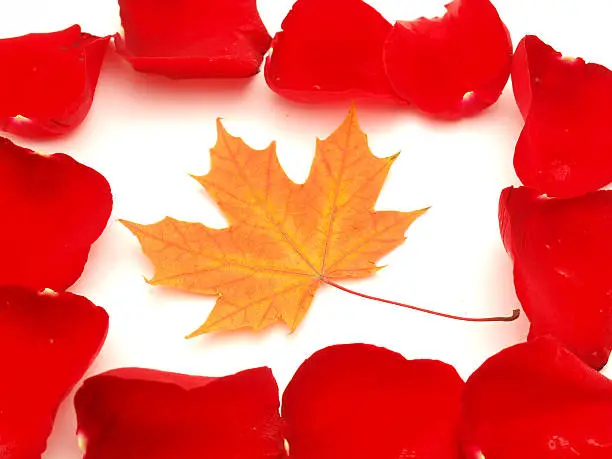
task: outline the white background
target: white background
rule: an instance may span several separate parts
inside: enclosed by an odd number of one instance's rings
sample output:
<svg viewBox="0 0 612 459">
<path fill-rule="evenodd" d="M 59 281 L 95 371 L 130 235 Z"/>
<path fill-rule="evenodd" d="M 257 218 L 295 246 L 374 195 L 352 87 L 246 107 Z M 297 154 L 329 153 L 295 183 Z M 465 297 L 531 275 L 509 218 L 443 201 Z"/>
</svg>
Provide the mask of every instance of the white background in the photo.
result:
<svg viewBox="0 0 612 459">
<path fill-rule="evenodd" d="M 341 122 L 350 105 L 302 105 L 283 100 L 268 89 L 261 74 L 250 80 L 171 81 L 162 77 L 139 74 L 111 51 L 106 58 L 92 111 L 84 124 L 72 135 L 45 142 L 13 138 L 18 143 L 45 153 L 66 152 L 105 175 L 112 187 L 116 204 L 107 230 L 93 248 L 83 276 L 71 289 L 106 308 L 112 318 L 108 341 L 88 375 L 121 366 L 137 366 L 204 375 L 224 375 L 255 366 L 270 365 L 282 389 L 303 359 L 322 347 L 336 343 L 367 342 L 397 350 L 409 358 L 437 358 L 454 365 L 464 378 L 494 353 L 525 338 L 529 326 L 525 318 L 511 324 L 471 324 L 442 319 L 355 297 L 329 287 L 321 289 L 300 328 L 291 336 L 282 325 L 256 334 L 245 332 L 210 335 L 187 341 L 183 337 L 203 323 L 215 300 L 146 284 L 142 277 L 152 275 L 152 267 L 141 252 L 136 238 L 117 222 L 118 217 L 149 224 L 167 216 L 222 227 L 225 221 L 203 189 L 187 174 L 205 174 L 209 167 L 208 149 L 215 144 L 215 119 L 222 116 L 229 131 L 260 149 L 276 138 L 281 162 L 292 179 L 303 182 L 314 153 L 315 137 L 327 137 Z M 454 314 L 481 316 L 509 314 L 517 305 L 512 282 L 511 266 L 498 235 L 497 202 L 501 188 L 518 183 L 512 167 L 513 147 L 523 124 L 509 85 L 498 103 L 477 117 L 453 123 L 435 122 L 405 107 L 388 104 L 358 104 L 358 113 L 374 154 L 385 157 L 401 150 L 376 208 L 410 210 L 432 205 L 432 209 L 409 229 L 407 242 L 382 261 L 389 266 L 372 278 L 349 284 L 359 291 Z M 609 0 L 498 0 L 494 2 L 510 30 L 515 45 L 525 33 L 535 34 L 566 54 L 612 66 Z M 112 0 L 5 0 L 0 3 L 0 36 L 9 37 L 37 31 L 54 31 L 79 22 L 87 32 L 103 35 L 119 31 L 118 5 Z M 81 457 L 74 437 L 75 417 L 70 398 L 61 407 L 45 459 L 75 459 Z M 442 0 L 371 0 L 390 21 L 442 13 Z M 261 16 L 273 35 L 293 2 L 289 0 L 259 0 Z"/>
</svg>

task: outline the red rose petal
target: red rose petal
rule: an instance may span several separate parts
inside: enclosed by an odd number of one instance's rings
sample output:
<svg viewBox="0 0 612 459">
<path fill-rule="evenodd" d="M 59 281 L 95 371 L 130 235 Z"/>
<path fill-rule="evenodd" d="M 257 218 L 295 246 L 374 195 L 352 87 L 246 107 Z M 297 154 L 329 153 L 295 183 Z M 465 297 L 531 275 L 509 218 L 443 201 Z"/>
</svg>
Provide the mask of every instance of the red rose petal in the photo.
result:
<svg viewBox="0 0 612 459">
<path fill-rule="evenodd" d="M 534 36 L 525 36 L 517 48 L 512 71 L 512 78 L 515 98 L 526 122 L 515 149 L 514 164 L 516 173 L 524 184 L 550 196 L 571 197 L 594 191 L 612 182 L 612 90 L 612 71 L 598 64 L 586 63 L 581 59 L 567 59 Z"/>
<path fill-rule="evenodd" d="M 374 9 L 361 0 L 298 0 L 282 23 L 282 31 L 277 33 L 272 43 L 272 53 L 268 56 L 265 66 L 265 77 L 270 88 L 281 96 L 298 101 L 311 102 L 368 97 L 396 99 L 385 75 L 382 60 L 382 49 L 384 41 L 393 26 Z"/>
<path fill-rule="evenodd" d="M 68 293 L 39 293 L 23 287 L 0 286 L 0 366 L 2 370 L 0 381 L 0 456 L 4 459 L 38 459 L 46 448 L 46 440 L 51 432 L 56 412 L 60 403 L 85 372 L 99 351 L 105 339 L 108 327 L 108 317 L 105 311 L 83 297 Z"/>
<path fill-rule="evenodd" d="M 592 459 L 603 459 L 612 457 L 612 382 L 587 366 L 576 357 L 549 338 L 541 338 L 534 341 L 509 348 L 487 360 L 467 381 L 462 404 L 461 436 L 465 459 L 561 459 L 578 457 Z"/>
<path fill-rule="evenodd" d="M 533 96 L 532 89 L 537 89 L 541 82 L 541 78 L 557 65 L 562 65 L 562 56 L 551 47 L 542 42 L 538 37 L 529 35 L 523 38 L 519 43 L 515 51 L 512 66 L 512 86 L 516 102 L 524 119 L 526 119 L 530 109 Z"/>
<path fill-rule="evenodd" d="M 112 198 L 108 182 L 97 172 L 77 162 L 69 156 L 62 154 L 43 156 L 14 144 L 7 139 L 0 137 L 0 213 L 5 224 L 0 225 L 0 251 L 2 258 L 0 265 L 0 284 L 29 286 L 39 290 L 50 288 L 54 290 L 64 290 L 75 282 L 82 273 L 92 243 L 100 236 L 109 218 L 112 206 Z"/>
<path fill-rule="evenodd" d="M 121 18 L 125 37 L 115 36 L 116 50 L 130 62 L 136 71 L 159 74 L 174 78 L 233 77 L 248 77 L 257 73 L 263 60 L 263 56 L 269 48 L 271 39 L 258 13 L 256 0 L 233 0 L 213 1 L 191 0 L 119 0 Z"/>
<path fill-rule="evenodd" d="M 0 129 L 24 136 L 42 136 L 64 134 L 79 126 L 87 115 L 92 104 L 100 70 L 110 37 L 99 38 L 82 32 L 77 24 L 65 30 L 51 33 L 31 34 L 19 37 L 0 40 L 0 60 L 3 70 L 0 74 Z"/>
<path fill-rule="evenodd" d="M 361 344 L 328 347 L 316 353 L 301 365 L 284 393 L 282 410 L 291 459 L 391 459 L 404 458 L 427 459 L 459 459 L 457 431 L 461 396 L 464 384 L 453 368 L 438 361 L 424 360 L 407 360 L 399 354 L 382 348 Z"/>
<path fill-rule="evenodd" d="M 514 278 L 517 294 L 531 323 L 529 339 L 548 334 L 553 335 L 572 351 L 594 368 L 600 369 L 607 363 L 612 347 L 612 228 L 612 191 L 602 191 L 567 200 L 552 199 L 541 196 L 536 191 L 526 188 L 507 188 L 502 193 L 500 200 L 500 224 L 505 246 L 514 261 Z"/>
<path fill-rule="evenodd" d="M 511 37 L 493 5 L 487 0 L 456 0 L 446 5 L 447 13 L 441 18 L 431 19 L 421 18 L 414 21 L 397 21 L 384 46 L 384 63 L 387 76 L 397 94 L 423 111 L 436 115 L 454 118 L 473 114 L 493 104 L 500 96 L 510 74 L 512 54 Z"/>
<path fill-rule="evenodd" d="M 281 459 L 286 457 L 281 429 L 277 383 L 268 368 L 258 368 L 219 378 L 208 378 L 132 368 L 115 370 L 87 379 L 75 399 L 81 443 L 85 450 L 84 459 L 170 459 L 185 458 L 244 459 Z"/>
</svg>

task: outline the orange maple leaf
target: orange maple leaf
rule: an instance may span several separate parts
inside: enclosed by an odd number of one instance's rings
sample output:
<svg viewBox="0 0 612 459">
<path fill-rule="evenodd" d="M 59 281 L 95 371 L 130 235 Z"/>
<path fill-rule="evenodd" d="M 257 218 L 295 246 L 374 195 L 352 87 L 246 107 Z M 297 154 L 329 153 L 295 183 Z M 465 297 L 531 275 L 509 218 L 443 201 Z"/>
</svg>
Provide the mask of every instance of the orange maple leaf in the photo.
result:
<svg viewBox="0 0 612 459">
<path fill-rule="evenodd" d="M 301 185 L 291 182 L 279 164 L 274 143 L 264 150 L 254 150 L 239 138 L 229 135 L 219 120 L 217 145 L 211 150 L 211 170 L 206 176 L 196 177 L 220 207 L 230 224 L 227 229 L 211 229 L 199 223 L 186 223 L 169 217 L 151 226 L 122 221 L 138 238 L 145 253 L 155 266 L 155 273 L 149 284 L 175 287 L 186 291 L 218 296 L 215 307 L 204 324 L 189 337 L 213 331 L 249 327 L 258 330 L 280 320 L 294 330 L 304 317 L 319 286 L 324 283 L 334 284 L 336 280 L 368 277 L 377 271 L 376 261 L 402 243 L 407 229 L 426 209 L 410 212 L 374 211 L 374 206 L 390 168 L 397 156 L 378 158 L 371 153 L 353 108 L 341 126 L 327 139 L 317 141 L 316 153 L 308 179 Z"/>
</svg>

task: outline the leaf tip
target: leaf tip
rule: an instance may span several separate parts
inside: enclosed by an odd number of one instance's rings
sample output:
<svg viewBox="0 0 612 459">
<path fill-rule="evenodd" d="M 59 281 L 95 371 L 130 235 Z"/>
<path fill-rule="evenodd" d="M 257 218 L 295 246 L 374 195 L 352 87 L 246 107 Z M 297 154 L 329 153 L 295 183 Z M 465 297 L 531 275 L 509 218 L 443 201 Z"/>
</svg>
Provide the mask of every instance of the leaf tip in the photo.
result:
<svg viewBox="0 0 612 459">
<path fill-rule="evenodd" d="M 219 142 L 219 139 L 229 136 L 229 134 L 225 127 L 223 123 L 223 119 L 219 117 L 216 120 L 217 139 Z"/>
<path fill-rule="evenodd" d="M 123 219 L 118 219 L 117 221 L 133 233 L 137 230 L 140 225 L 136 223 Z"/>
<path fill-rule="evenodd" d="M 200 336 L 206 334 L 217 331 L 226 331 L 231 329 L 225 328 L 214 322 L 211 323 L 210 316 L 202 325 L 192 332 L 187 335 L 184 339 L 192 339 Z"/>
<path fill-rule="evenodd" d="M 356 104 L 354 100 L 350 106 L 347 116 L 347 121 L 351 124 L 358 124 L 358 120 Z"/>
<path fill-rule="evenodd" d="M 288 333 L 289 335 L 293 335 L 296 331 L 298 328 L 301 321 L 301 319 L 297 319 L 295 320 L 285 321 L 286 324 L 288 328 Z"/>
<path fill-rule="evenodd" d="M 192 174 L 188 174 L 189 177 L 194 180 L 201 184 L 203 186 L 205 186 L 204 183 L 206 176 L 206 175 L 199 176 L 199 175 Z"/>
<path fill-rule="evenodd" d="M 203 332 L 199 332 L 199 329 L 185 336 L 185 339 L 188 340 L 195 338 L 203 334 L 201 333 Z"/>
<path fill-rule="evenodd" d="M 201 336 L 213 330 L 205 323 L 192 332 L 185 336 L 185 339 L 192 339 Z"/>
</svg>

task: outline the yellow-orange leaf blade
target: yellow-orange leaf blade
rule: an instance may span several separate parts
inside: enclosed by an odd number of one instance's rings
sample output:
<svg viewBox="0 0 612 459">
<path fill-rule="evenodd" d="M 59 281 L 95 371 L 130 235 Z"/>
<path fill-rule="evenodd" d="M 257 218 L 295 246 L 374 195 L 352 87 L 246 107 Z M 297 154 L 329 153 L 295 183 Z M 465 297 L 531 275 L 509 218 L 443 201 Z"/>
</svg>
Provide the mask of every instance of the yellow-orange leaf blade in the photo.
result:
<svg viewBox="0 0 612 459">
<path fill-rule="evenodd" d="M 374 206 L 395 157 L 377 159 L 369 150 L 366 137 L 359 127 L 353 108 L 347 118 L 329 138 L 319 141 L 309 177 L 303 185 L 294 184 L 286 175 L 278 161 L 274 144 L 262 151 L 252 149 L 240 139 L 229 135 L 219 122 L 217 143 L 211 151 L 211 171 L 198 179 L 217 203 L 230 222 L 229 229 L 216 230 L 197 223 L 182 222 L 169 218 L 152 225 L 141 225 L 129 222 L 123 222 L 138 238 L 145 253 L 155 265 L 155 274 L 149 283 L 175 287 L 188 291 L 219 296 L 218 300 L 206 323 L 190 336 L 213 331 L 248 327 L 258 330 L 281 320 L 294 330 L 303 318 L 319 285 L 325 281 L 369 276 L 377 270 L 375 262 L 403 242 L 405 230 L 426 210 L 410 212 L 374 211 Z"/>
</svg>

